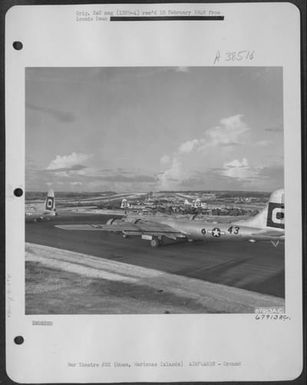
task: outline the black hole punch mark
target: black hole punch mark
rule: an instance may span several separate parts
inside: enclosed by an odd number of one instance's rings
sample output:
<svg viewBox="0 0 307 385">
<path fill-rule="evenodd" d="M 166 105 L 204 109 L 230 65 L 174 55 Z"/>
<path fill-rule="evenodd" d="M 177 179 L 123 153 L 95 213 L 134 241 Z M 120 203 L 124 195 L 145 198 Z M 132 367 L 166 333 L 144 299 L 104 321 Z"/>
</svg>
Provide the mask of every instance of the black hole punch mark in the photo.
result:
<svg viewBox="0 0 307 385">
<path fill-rule="evenodd" d="M 13 44 L 13 48 L 16 50 L 22 50 L 23 46 L 23 43 L 19 41 L 14 41 Z"/>
<path fill-rule="evenodd" d="M 23 194 L 23 190 L 20 188 L 16 188 L 14 191 L 14 195 L 17 197 L 21 197 Z"/>
<path fill-rule="evenodd" d="M 16 336 L 14 339 L 15 344 L 19 345 L 23 344 L 24 340 L 25 339 L 21 336 Z"/>
</svg>

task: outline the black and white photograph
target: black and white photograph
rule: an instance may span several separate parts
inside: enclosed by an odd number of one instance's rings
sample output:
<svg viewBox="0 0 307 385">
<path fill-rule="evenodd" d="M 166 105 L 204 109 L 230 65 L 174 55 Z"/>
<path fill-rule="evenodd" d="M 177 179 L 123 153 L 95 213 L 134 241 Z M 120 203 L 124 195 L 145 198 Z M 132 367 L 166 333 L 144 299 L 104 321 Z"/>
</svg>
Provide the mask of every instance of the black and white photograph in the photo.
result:
<svg viewBox="0 0 307 385">
<path fill-rule="evenodd" d="M 25 314 L 162 314 L 256 313 L 265 307 L 285 311 L 285 229 L 283 94 L 283 67 L 256 66 L 226 67 L 162 67 L 28 67 L 25 72 Z"/>
<path fill-rule="evenodd" d="M 301 44 L 300 10 L 291 3 L 118 3 L 13 6 L 5 18 L 5 197 L 6 371 L 12 380 L 19 383 L 96 383 L 247 382 L 290 381 L 301 375 L 303 364 L 303 249 L 305 234 L 302 218 L 304 210 L 304 136 L 302 129 Z"/>
</svg>

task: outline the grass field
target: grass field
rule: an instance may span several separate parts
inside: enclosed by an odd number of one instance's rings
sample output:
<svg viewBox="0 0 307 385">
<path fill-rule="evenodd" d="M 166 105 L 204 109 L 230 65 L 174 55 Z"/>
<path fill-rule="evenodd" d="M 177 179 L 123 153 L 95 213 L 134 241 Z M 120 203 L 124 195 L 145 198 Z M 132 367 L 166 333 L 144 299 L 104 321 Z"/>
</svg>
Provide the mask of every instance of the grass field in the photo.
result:
<svg viewBox="0 0 307 385">
<path fill-rule="evenodd" d="M 284 299 L 252 292 L 246 290 L 208 282 L 133 265 L 40 245 L 26 244 L 26 314 L 157 314 L 180 313 L 253 313 L 255 307 L 276 306 L 284 306 Z"/>
</svg>

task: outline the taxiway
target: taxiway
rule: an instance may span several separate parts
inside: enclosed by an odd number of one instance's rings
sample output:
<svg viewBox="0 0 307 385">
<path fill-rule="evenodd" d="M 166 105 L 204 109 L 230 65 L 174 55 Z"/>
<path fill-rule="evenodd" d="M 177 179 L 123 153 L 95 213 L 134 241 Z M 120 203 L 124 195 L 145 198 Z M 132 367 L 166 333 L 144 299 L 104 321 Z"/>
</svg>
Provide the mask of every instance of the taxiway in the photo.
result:
<svg viewBox="0 0 307 385">
<path fill-rule="evenodd" d="M 239 288 L 284 298 L 284 245 L 282 241 L 276 248 L 269 242 L 258 242 L 254 243 L 225 241 L 217 242 L 171 243 L 156 249 L 152 249 L 147 242 L 137 238 L 124 239 L 118 234 L 96 231 L 65 231 L 53 226 L 57 224 L 78 223 L 105 223 L 111 216 L 101 215 L 72 215 L 58 216 L 53 218 L 49 221 L 26 223 L 26 242 L 39 244 L 77 252 L 138 266 L 145 267 L 183 276 Z"/>
</svg>

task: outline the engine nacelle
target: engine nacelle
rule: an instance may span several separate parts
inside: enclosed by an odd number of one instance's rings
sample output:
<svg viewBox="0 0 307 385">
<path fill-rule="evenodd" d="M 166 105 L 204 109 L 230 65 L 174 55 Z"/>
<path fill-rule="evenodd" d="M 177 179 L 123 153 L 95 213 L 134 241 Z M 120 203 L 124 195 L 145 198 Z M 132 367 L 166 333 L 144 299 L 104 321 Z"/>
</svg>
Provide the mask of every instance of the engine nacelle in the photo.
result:
<svg viewBox="0 0 307 385">
<path fill-rule="evenodd" d="M 108 225 L 112 225 L 123 221 L 122 220 L 121 218 L 110 218 L 107 222 Z"/>
<path fill-rule="evenodd" d="M 141 218 L 137 218 L 131 217 L 129 219 L 129 217 L 125 219 L 125 223 L 126 222 L 133 224 L 136 224 L 141 221 Z"/>
</svg>

